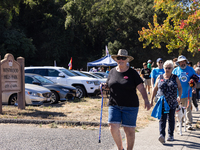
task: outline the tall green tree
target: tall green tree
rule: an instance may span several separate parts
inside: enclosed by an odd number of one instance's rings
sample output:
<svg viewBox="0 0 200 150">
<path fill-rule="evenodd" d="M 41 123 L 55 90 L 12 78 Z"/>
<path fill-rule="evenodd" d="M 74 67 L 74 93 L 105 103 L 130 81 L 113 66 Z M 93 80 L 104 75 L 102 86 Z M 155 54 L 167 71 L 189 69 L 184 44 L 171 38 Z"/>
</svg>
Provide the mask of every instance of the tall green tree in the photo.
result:
<svg viewBox="0 0 200 150">
<path fill-rule="evenodd" d="M 32 39 L 27 37 L 23 32 L 17 29 L 12 26 L 13 13 L 18 15 L 20 7 L 19 9 L 20 0 L 4 0 L 0 1 L 0 52 L 2 56 L 3 57 L 6 53 L 10 53 L 14 55 L 16 57 L 20 56 L 28 58 L 32 58 L 30 57 L 33 56 L 36 49 L 32 43 Z"/>
</svg>

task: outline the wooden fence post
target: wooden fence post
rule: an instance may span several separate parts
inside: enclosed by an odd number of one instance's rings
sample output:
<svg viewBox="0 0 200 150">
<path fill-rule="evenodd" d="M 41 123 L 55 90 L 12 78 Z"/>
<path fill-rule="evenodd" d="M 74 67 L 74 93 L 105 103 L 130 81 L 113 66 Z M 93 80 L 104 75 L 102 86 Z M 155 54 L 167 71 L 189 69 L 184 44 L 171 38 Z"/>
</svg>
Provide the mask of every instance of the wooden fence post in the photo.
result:
<svg viewBox="0 0 200 150">
<path fill-rule="evenodd" d="M 20 65 L 21 67 L 20 66 L 21 70 L 21 92 L 18 93 L 18 109 L 25 109 L 25 80 L 24 65 L 24 58 L 23 57 L 19 57 L 18 56 L 17 61 Z"/>
<path fill-rule="evenodd" d="M 2 88 L 1 77 L 0 80 L 0 114 L 2 114 Z M 1 74 L 1 55 L 0 57 L 0 76 Z"/>
</svg>

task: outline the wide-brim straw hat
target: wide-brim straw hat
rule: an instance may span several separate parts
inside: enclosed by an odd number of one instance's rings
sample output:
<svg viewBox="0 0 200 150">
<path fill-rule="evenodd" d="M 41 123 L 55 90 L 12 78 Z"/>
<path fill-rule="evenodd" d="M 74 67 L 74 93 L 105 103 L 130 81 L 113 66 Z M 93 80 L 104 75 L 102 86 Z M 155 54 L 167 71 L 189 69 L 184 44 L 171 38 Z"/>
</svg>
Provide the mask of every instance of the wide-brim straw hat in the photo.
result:
<svg viewBox="0 0 200 150">
<path fill-rule="evenodd" d="M 128 55 L 128 51 L 124 49 L 119 49 L 118 54 L 117 55 L 113 55 L 111 56 L 113 60 L 114 58 L 115 62 L 117 59 L 115 59 L 119 56 L 123 56 L 128 58 L 128 62 L 132 61 L 134 58 L 133 57 Z"/>
</svg>

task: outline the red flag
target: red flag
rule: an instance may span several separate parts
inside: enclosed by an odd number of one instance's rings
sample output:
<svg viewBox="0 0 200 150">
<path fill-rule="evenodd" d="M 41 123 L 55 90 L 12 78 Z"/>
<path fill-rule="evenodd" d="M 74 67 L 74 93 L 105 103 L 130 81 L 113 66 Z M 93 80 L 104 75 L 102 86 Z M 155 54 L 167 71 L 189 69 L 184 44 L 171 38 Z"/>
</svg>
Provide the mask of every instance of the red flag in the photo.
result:
<svg viewBox="0 0 200 150">
<path fill-rule="evenodd" d="M 72 70 L 72 56 L 71 59 L 68 65 L 69 66 L 69 70 Z"/>
</svg>

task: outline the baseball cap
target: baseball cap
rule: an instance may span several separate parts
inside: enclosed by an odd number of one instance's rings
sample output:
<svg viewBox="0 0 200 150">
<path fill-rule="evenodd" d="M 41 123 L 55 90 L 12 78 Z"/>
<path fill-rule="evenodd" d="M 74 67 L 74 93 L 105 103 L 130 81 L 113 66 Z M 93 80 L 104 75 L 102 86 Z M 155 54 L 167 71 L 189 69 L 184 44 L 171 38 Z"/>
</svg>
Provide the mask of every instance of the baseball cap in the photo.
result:
<svg viewBox="0 0 200 150">
<path fill-rule="evenodd" d="M 157 61 L 157 62 L 162 61 L 164 60 L 162 58 L 158 58 Z"/>
</svg>

